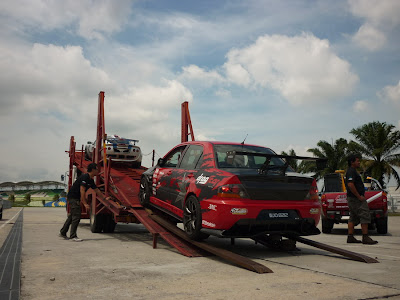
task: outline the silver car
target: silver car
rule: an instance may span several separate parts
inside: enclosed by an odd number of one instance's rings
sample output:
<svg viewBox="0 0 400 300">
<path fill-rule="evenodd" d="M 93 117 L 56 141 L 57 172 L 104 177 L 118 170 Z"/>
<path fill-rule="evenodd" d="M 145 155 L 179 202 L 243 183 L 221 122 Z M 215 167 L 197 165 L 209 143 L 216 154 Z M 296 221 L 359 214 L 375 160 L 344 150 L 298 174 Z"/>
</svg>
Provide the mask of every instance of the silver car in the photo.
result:
<svg viewBox="0 0 400 300">
<path fill-rule="evenodd" d="M 106 156 L 114 162 L 120 162 L 129 164 L 135 168 L 140 168 L 142 160 L 142 155 L 140 147 L 135 144 L 139 142 L 139 140 L 128 139 L 120 137 L 117 135 L 112 135 L 107 137 L 105 142 L 106 152 Z M 92 143 L 89 140 L 85 148 L 85 157 L 88 161 L 93 159 L 93 154 L 96 143 L 96 141 Z"/>
</svg>

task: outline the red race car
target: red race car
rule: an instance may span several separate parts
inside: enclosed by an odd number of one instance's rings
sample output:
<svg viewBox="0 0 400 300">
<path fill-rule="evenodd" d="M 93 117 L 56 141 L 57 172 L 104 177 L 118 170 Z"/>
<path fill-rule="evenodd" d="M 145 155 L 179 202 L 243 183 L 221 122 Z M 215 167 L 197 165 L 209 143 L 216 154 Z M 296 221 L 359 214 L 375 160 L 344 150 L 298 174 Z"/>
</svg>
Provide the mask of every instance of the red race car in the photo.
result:
<svg viewBox="0 0 400 300">
<path fill-rule="evenodd" d="M 316 181 L 311 177 L 294 172 L 284 159 L 292 158 L 299 159 L 317 159 L 305 157 L 277 155 L 269 148 L 254 145 L 220 142 L 200 142 L 195 141 L 179 144 L 166 154 L 164 158 L 160 158 L 157 165 L 142 174 L 140 189 L 140 201 L 143 206 L 153 206 L 173 217 L 177 222 L 183 222 L 184 231 L 193 239 L 207 238 L 210 234 L 222 237 L 254 237 L 261 234 L 298 235 L 312 235 L 321 233 L 316 227 L 320 218 L 321 207 L 318 196 Z"/>
</svg>

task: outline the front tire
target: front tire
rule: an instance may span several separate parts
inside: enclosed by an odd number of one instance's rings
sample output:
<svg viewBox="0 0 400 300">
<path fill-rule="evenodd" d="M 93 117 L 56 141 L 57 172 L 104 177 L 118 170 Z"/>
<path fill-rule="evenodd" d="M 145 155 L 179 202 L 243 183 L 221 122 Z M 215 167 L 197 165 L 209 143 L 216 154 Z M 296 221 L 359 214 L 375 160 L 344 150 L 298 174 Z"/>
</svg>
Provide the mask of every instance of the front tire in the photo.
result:
<svg viewBox="0 0 400 300">
<path fill-rule="evenodd" d="M 332 230 L 334 225 L 334 221 L 326 219 L 322 219 L 322 232 L 325 233 L 329 233 L 327 234 L 331 233 Z"/>
<path fill-rule="evenodd" d="M 149 207 L 150 205 L 150 194 L 151 192 L 149 184 L 147 180 L 143 175 L 140 182 L 139 198 L 140 204 L 144 207 Z"/>
<path fill-rule="evenodd" d="M 200 231 L 202 227 L 202 217 L 201 208 L 200 204 L 198 200 L 195 196 L 191 195 L 186 200 L 184 206 L 183 219 L 183 223 L 184 229 L 186 233 L 191 239 L 196 240 L 206 239 L 209 235 L 205 234 Z"/>
<path fill-rule="evenodd" d="M 376 220 L 376 224 L 377 232 L 380 234 L 387 234 L 388 230 L 388 218 L 387 216 L 383 218 L 381 218 Z"/>
</svg>

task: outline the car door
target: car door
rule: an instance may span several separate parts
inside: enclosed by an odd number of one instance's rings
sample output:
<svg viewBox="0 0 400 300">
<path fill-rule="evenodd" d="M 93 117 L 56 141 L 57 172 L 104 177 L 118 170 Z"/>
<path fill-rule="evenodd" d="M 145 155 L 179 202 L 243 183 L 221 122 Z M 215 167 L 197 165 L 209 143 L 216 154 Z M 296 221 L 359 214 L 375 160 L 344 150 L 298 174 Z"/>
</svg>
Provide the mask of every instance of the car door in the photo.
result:
<svg viewBox="0 0 400 300">
<path fill-rule="evenodd" d="M 187 146 L 183 145 L 184 146 L 179 146 L 168 153 L 164 158 L 162 163 L 155 170 L 153 177 L 153 195 L 160 200 L 167 202 L 171 204 L 171 190 L 176 189 L 176 181 L 174 177 L 176 172 L 175 171 L 178 165 Z"/>
<path fill-rule="evenodd" d="M 187 190 L 191 182 L 195 181 L 195 179 L 199 170 L 200 162 L 202 160 L 203 150 L 203 146 L 195 144 L 191 145 L 186 149 L 180 162 L 176 169 L 172 171 L 172 176 L 174 179 L 174 183 L 169 191 L 172 202 L 171 204 L 175 206 L 180 209 L 184 208 L 183 207 L 183 203 L 187 193 Z"/>
</svg>

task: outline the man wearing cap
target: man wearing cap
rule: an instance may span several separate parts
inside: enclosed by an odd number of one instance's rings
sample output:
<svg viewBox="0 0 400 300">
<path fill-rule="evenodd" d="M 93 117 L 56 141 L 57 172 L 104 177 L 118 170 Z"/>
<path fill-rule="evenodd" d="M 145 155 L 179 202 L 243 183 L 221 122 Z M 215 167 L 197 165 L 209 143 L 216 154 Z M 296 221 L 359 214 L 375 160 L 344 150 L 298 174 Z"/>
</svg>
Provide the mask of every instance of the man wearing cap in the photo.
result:
<svg viewBox="0 0 400 300">
<path fill-rule="evenodd" d="M 351 154 L 348 158 L 348 169 L 346 173 L 347 200 L 350 213 L 350 218 L 348 222 L 348 234 L 347 243 L 361 243 L 370 245 L 379 243 L 376 241 L 371 239 L 368 234 L 368 226 L 371 222 L 371 218 L 368 204 L 364 195 L 365 193 L 365 188 L 360 175 L 357 171 L 360 165 L 361 154 Z M 358 225 L 361 222 L 362 236 L 362 241 L 358 240 L 354 237 L 354 226 Z"/>
<path fill-rule="evenodd" d="M 80 201 L 84 204 L 87 209 L 89 209 L 89 206 L 86 200 L 86 191 L 90 188 L 92 188 L 100 198 L 105 198 L 104 196 L 96 186 L 93 178 L 98 174 L 98 169 L 96 163 L 90 163 L 87 169 L 88 173 L 81 175 L 74 183 L 69 191 L 67 195 L 67 199 L 69 204 L 70 210 L 64 225 L 60 231 L 59 236 L 68 240 L 67 233 L 71 225 L 70 236 L 70 240 L 79 242 L 83 240 L 77 237 L 77 228 L 80 221 L 81 215 L 81 208 Z"/>
</svg>

